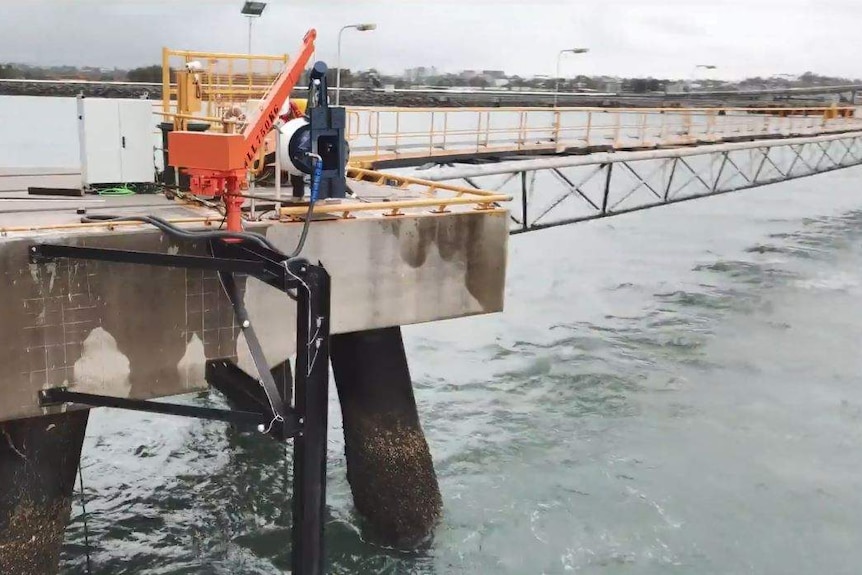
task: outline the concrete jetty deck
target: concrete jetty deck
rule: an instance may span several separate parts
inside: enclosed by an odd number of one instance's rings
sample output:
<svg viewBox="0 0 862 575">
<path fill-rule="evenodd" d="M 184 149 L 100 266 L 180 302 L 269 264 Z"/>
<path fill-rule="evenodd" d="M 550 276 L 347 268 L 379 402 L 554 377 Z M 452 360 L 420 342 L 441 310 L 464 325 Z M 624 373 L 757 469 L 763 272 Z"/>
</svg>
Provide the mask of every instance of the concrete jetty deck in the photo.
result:
<svg viewBox="0 0 862 575">
<path fill-rule="evenodd" d="M 204 242 L 178 243 L 148 225 L 135 223 L 103 224 L 81 223 L 80 208 L 89 214 L 158 215 L 188 229 L 218 229 L 223 217 L 213 208 L 152 195 L 117 197 L 88 196 L 68 199 L 36 199 L 20 191 L 0 193 L 0 283 L 6 295 L 0 304 L 5 326 L 0 358 L 7 374 L 0 381 L 0 421 L 48 414 L 51 410 L 38 407 L 37 392 L 44 387 L 66 386 L 77 391 L 132 398 L 162 397 L 204 388 L 204 365 L 207 358 L 236 357 L 241 367 L 251 365 L 239 330 L 216 273 L 103 262 L 61 260 L 45 265 L 30 264 L 27 251 L 35 242 L 172 253 L 207 254 Z M 373 202 L 394 202 L 428 195 L 407 185 L 396 190 L 366 182 L 352 182 L 358 198 L 318 207 L 332 213 L 315 216 L 303 256 L 322 263 L 332 276 L 332 333 L 344 333 L 501 311 L 503 304 L 508 228 L 505 208 L 467 203 L 447 206 L 445 214 L 425 206 L 388 210 L 358 210 Z M 294 303 L 277 291 L 251 278 L 245 285 L 244 299 L 271 366 L 294 354 Z M 248 230 L 260 232 L 286 252 L 294 249 L 302 228 L 301 220 L 288 213 L 279 220 L 264 219 L 246 224 Z"/>
</svg>

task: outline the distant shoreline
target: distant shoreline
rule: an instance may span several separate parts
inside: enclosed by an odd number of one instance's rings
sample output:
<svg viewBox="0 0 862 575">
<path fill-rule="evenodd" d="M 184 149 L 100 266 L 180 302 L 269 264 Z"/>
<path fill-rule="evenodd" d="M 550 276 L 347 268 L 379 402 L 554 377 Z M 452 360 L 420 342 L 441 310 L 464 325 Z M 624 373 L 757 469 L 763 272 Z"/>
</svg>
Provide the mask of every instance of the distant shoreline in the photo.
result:
<svg viewBox="0 0 862 575">
<path fill-rule="evenodd" d="M 553 106 L 553 94 L 520 93 L 515 91 L 509 93 L 457 92 L 426 93 L 405 91 L 388 92 L 367 90 L 345 90 L 341 95 L 342 103 L 349 106 L 457 107 L 497 107 L 501 106 L 522 107 Z M 826 106 L 819 100 L 793 100 L 792 104 L 785 102 L 765 102 L 746 97 L 722 98 L 682 98 L 677 95 L 664 97 L 660 95 L 560 94 L 557 101 L 560 106 L 608 107 L 690 107 L 755 106 L 774 107 Z M 118 82 L 19 81 L 0 81 L 0 95 L 63 97 L 74 97 L 81 93 L 86 97 L 117 98 L 146 98 L 152 100 L 161 100 L 163 88 L 158 84 L 138 84 Z M 304 97 L 304 91 L 297 91 L 293 97 Z"/>
</svg>

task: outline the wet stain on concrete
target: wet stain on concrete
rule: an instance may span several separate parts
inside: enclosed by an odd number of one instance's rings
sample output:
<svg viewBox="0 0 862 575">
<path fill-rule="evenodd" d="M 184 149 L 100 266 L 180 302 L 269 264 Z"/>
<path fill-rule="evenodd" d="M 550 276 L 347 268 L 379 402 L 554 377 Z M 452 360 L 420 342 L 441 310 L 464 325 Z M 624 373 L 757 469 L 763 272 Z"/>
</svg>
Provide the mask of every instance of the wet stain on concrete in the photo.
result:
<svg viewBox="0 0 862 575">
<path fill-rule="evenodd" d="M 186 386 L 190 387 L 203 384 L 205 380 L 205 367 L 207 358 L 205 352 L 204 345 L 197 333 L 192 333 L 191 337 L 187 344 L 185 353 L 176 366 L 181 379 L 186 382 Z"/>
<path fill-rule="evenodd" d="M 194 338 L 203 345 L 204 352 L 209 358 L 230 357 L 234 354 L 237 331 L 232 310 L 214 272 L 207 272 L 104 262 L 63 260 L 37 265 L 29 263 L 29 248 L 34 240 L 0 241 L 0 285 L 8 296 L 0 300 L 0 313 L 9 327 L 6 340 L 0 341 L 0 360 L 6 372 L 2 383 L 4 400 L 0 405 L 0 419 L 37 415 L 45 412 L 37 406 L 36 392 L 42 388 L 78 384 L 82 390 L 116 396 L 149 397 L 180 393 L 205 385 L 202 377 L 203 361 L 197 370 L 188 367 L 178 368 Z M 58 236 L 40 240 L 70 245 L 203 255 L 206 249 L 199 243 L 175 245 L 156 231 L 63 237 Z"/>
<path fill-rule="evenodd" d="M 435 238 L 437 231 L 436 226 L 426 225 L 425 220 L 418 218 L 403 219 L 402 218 L 386 220 L 386 225 L 399 240 L 399 250 L 402 260 L 413 268 L 419 268 L 426 262 L 429 249 L 434 245 Z"/>
<path fill-rule="evenodd" d="M 74 377 L 71 387 L 78 391 L 103 395 L 110 395 L 122 397 L 128 397 L 131 387 L 129 383 L 129 377 L 130 371 L 128 358 L 118 350 L 116 341 L 113 336 L 100 326 L 91 331 L 82 344 L 83 352 L 80 358 L 75 362 L 73 370 Z"/>
<path fill-rule="evenodd" d="M 505 279 L 506 253 L 505 244 L 501 250 L 500 241 L 507 242 L 508 235 L 505 212 L 490 214 L 452 214 L 444 218 L 394 218 L 385 222 L 384 229 L 399 240 L 399 250 L 402 260 L 415 269 L 426 263 L 429 250 L 436 248 L 440 257 L 444 262 L 462 265 L 465 270 L 465 284 L 469 292 L 479 303 L 483 311 L 500 310 L 503 304 L 503 292 L 501 288 Z"/>
</svg>

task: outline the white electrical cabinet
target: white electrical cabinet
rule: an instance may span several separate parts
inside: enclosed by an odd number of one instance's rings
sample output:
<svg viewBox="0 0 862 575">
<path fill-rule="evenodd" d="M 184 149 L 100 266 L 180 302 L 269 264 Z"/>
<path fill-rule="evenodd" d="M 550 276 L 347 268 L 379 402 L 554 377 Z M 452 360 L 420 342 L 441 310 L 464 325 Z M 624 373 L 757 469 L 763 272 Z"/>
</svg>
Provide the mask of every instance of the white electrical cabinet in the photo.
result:
<svg viewBox="0 0 862 575">
<path fill-rule="evenodd" d="M 78 97 L 78 114 L 82 183 L 85 188 L 100 184 L 153 183 L 155 178 L 153 159 L 153 136 L 154 126 L 152 102 L 148 100 L 132 99 L 107 99 Z"/>
</svg>

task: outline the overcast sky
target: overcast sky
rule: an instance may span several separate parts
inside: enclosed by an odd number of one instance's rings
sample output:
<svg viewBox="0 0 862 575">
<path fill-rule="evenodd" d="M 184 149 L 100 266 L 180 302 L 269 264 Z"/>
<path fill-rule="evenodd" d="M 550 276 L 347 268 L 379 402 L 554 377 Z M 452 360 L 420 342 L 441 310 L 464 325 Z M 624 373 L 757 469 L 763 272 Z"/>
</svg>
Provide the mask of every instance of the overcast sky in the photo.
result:
<svg viewBox="0 0 862 575">
<path fill-rule="evenodd" d="M 296 49 L 306 28 L 318 29 L 317 56 L 334 68 L 338 30 L 342 25 L 360 22 L 378 23 L 376 32 L 346 31 L 343 42 L 343 66 L 391 73 L 419 65 L 435 66 L 444 71 L 466 69 L 501 69 L 512 75 L 553 74 L 559 49 L 588 46 L 589 54 L 563 56 L 562 75 L 589 74 L 691 78 L 696 63 L 719 66 L 709 77 L 732 79 L 755 75 L 796 74 L 809 70 L 831 75 L 862 77 L 862 0 L 623 0 L 565 1 L 447 0 L 425 1 L 271 0 L 262 18 L 254 22 L 253 51 L 260 53 L 286 53 Z M 139 0 L 26 0 L 12 3 L 4 0 L 0 15 L 0 61 L 32 63 L 132 67 L 160 62 L 160 47 L 216 51 L 246 52 L 247 48 L 247 22 L 238 12 L 243 1 Z"/>
</svg>

